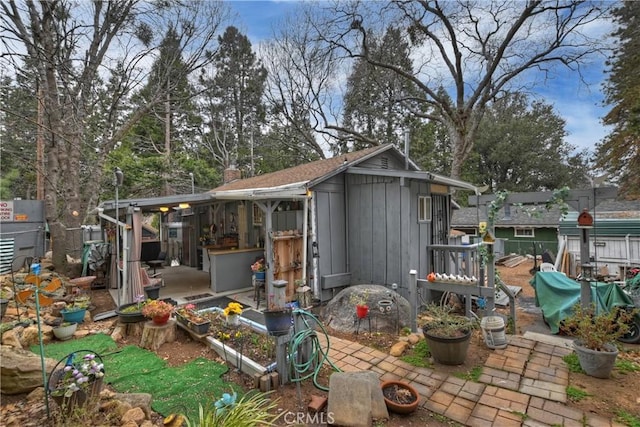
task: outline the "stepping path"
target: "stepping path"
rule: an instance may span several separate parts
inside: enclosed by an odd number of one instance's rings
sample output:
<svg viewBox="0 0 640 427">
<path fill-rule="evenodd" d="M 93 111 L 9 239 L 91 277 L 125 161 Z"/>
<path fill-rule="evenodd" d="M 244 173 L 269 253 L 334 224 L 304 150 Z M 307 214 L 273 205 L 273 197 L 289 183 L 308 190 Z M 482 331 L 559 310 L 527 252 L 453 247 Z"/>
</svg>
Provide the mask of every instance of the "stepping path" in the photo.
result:
<svg viewBox="0 0 640 427">
<path fill-rule="evenodd" d="M 420 394 L 423 407 L 466 426 L 494 426 L 498 427 L 521 426 L 533 427 L 544 426 L 578 426 L 611 427 L 620 425 L 608 419 L 567 406 L 566 388 L 569 382 L 569 372 L 562 358 L 573 351 L 566 346 L 543 342 L 519 336 L 509 336 L 507 348 L 494 350 L 486 361 L 478 383 L 439 373 L 433 369 L 416 367 L 378 350 L 336 337 L 330 337 L 329 359 L 344 372 L 370 370 L 379 374 L 381 380 L 403 380 L 412 385 Z"/>
</svg>

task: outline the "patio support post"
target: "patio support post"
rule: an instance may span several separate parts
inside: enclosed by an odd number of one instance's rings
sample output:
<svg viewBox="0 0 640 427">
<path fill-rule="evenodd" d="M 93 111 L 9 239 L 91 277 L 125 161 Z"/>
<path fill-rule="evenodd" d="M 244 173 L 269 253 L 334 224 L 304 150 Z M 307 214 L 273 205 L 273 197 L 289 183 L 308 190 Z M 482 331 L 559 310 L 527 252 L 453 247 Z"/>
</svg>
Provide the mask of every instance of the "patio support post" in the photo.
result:
<svg viewBox="0 0 640 427">
<path fill-rule="evenodd" d="M 410 316 L 410 325 L 412 333 L 417 331 L 417 324 L 416 324 L 418 304 L 417 289 L 417 270 L 413 269 L 409 271 L 410 276 L 409 285 L 409 300 L 411 309 Z"/>
</svg>

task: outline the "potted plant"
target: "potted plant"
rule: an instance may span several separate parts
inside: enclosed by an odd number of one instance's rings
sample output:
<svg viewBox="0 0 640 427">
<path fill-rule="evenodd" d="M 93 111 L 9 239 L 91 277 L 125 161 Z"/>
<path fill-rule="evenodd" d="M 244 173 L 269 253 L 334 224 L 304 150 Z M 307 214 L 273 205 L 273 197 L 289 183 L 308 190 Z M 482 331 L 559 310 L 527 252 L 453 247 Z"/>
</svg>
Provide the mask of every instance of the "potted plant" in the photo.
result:
<svg viewBox="0 0 640 427">
<path fill-rule="evenodd" d="M 256 280 L 265 280 L 265 275 L 266 267 L 265 262 L 263 257 L 255 262 L 251 265 L 251 268 Z"/>
<path fill-rule="evenodd" d="M 574 350 L 578 358 L 581 367 L 586 374 L 598 378 L 608 378 L 615 364 L 618 352 L 615 341 L 629 331 L 629 323 L 633 321 L 633 317 L 637 314 L 638 310 L 626 310 L 620 307 L 615 307 L 610 310 L 604 310 L 596 311 L 594 303 L 589 307 L 583 307 L 577 303 L 572 310 L 572 314 L 561 322 L 560 327 L 561 332 L 577 338 L 574 342 Z"/>
<path fill-rule="evenodd" d="M 440 305 L 432 303 L 425 310 L 418 314 L 417 324 L 422 330 L 430 350 L 432 357 L 439 363 L 450 365 L 458 365 L 464 363 L 472 333 L 477 326 L 477 322 L 473 319 L 457 314 L 453 312 L 453 307 Z"/>
<path fill-rule="evenodd" d="M 178 308 L 175 312 L 176 314 L 177 321 L 184 326 L 197 334 L 202 335 L 208 333 L 211 321 L 200 314 L 195 310 L 196 306 L 193 304 L 188 304 Z"/>
<path fill-rule="evenodd" d="M 60 325 L 56 326 L 52 329 L 54 336 L 58 339 L 64 341 L 69 340 L 77 330 L 78 323 L 74 322 L 62 322 Z"/>
<path fill-rule="evenodd" d="M 65 415 L 73 413 L 75 407 L 79 406 L 81 407 L 91 400 L 97 398 L 102 388 L 104 373 L 104 366 L 99 355 L 89 352 L 80 359 L 78 359 L 76 353 L 72 353 L 66 356 L 57 363 L 52 372 L 47 383 L 47 389 L 52 398 L 58 404 Z"/>
<path fill-rule="evenodd" d="M 141 311 L 144 316 L 151 319 L 155 325 L 163 325 L 167 323 L 170 317 L 173 310 L 173 305 L 169 303 L 162 300 L 147 300 L 147 301 L 142 308 Z"/>
<path fill-rule="evenodd" d="M 236 302 L 229 302 L 227 306 L 224 310 L 227 325 L 232 326 L 239 326 L 240 322 L 239 316 L 242 312 L 242 305 Z"/>
<path fill-rule="evenodd" d="M 417 390 L 407 383 L 401 381 L 389 380 L 383 382 L 381 385 L 383 397 L 388 410 L 400 414 L 408 414 L 414 412 L 417 408 L 419 404 L 419 395 Z"/>
<path fill-rule="evenodd" d="M 6 311 L 10 299 L 13 298 L 13 291 L 8 288 L 4 287 L 0 289 L 0 317 L 3 317 Z"/>
<path fill-rule="evenodd" d="M 355 305 L 356 309 L 356 314 L 357 318 L 362 319 L 366 318 L 369 312 L 368 299 L 368 291 L 364 290 L 366 291 L 360 293 L 356 292 L 352 293 L 350 297 L 350 302 Z"/>
<path fill-rule="evenodd" d="M 146 318 L 142 313 L 142 309 L 147 301 L 144 295 L 137 295 L 133 303 L 122 305 L 116 309 L 116 313 L 119 317 L 119 321 L 122 323 L 135 323 L 144 321 Z"/>
<path fill-rule="evenodd" d="M 62 310 L 60 312 L 64 321 L 72 323 L 82 323 L 84 320 L 86 314 L 87 306 L 84 302 L 75 302 L 72 304 L 67 306 Z"/>
</svg>

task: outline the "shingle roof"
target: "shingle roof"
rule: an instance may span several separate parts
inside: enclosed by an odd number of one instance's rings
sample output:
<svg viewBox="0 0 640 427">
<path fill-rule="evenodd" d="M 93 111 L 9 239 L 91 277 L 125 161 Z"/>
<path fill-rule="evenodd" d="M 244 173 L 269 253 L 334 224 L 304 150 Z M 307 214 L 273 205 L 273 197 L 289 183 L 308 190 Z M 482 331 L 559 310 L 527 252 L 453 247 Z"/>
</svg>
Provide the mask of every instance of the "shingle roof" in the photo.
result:
<svg viewBox="0 0 640 427">
<path fill-rule="evenodd" d="M 558 227 L 562 213 L 558 207 L 552 207 L 549 211 L 541 204 L 536 206 L 511 206 L 511 212 L 510 219 L 505 219 L 504 207 L 497 212 L 494 226 L 499 227 L 513 227 L 517 226 L 536 227 Z M 476 207 L 469 207 L 453 211 L 451 225 L 453 228 L 458 227 L 477 227 L 479 221 L 487 221 L 487 217 L 483 209 L 476 209 Z"/>
<path fill-rule="evenodd" d="M 392 144 L 384 144 L 384 145 L 372 147 L 354 152 L 295 166 L 290 168 L 249 178 L 237 180 L 218 187 L 209 192 L 221 192 L 226 191 L 277 187 L 289 184 L 310 182 L 333 175 L 336 171 L 355 165 L 367 158 L 389 150 L 397 151 Z"/>
</svg>

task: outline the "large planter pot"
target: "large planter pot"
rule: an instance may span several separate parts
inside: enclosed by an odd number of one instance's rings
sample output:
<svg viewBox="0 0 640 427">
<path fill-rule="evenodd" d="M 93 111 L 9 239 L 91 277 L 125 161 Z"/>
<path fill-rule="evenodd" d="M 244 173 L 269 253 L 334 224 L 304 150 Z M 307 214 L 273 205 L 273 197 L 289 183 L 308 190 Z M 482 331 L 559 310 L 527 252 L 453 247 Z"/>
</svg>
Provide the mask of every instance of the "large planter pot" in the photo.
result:
<svg viewBox="0 0 640 427">
<path fill-rule="evenodd" d="M 179 323 L 188 329 L 199 335 L 204 335 L 208 333 L 210 326 L 210 321 L 199 323 L 195 323 L 184 317 L 179 314 L 176 314 L 176 318 Z"/>
<path fill-rule="evenodd" d="M 58 326 L 52 329 L 54 336 L 58 339 L 64 341 L 69 340 L 73 335 L 76 332 L 78 324 L 76 323 L 69 323 L 71 324 Z"/>
<path fill-rule="evenodd" d="M 65 310 L 61 310 L 61 314 L 65 322 L 74 323 L 82 323 L 84 319 L 86 313 L 86 309 L 81 309 L 77 310 L 73 310 L 71 311 Z"/>
<path fill-rule="evenodd" d="M 437 362 L 447 365 L 459 365 L 464 363 L 466 358 L 468 348 L 471 337 L 472 331 L 467 331 L 466 334 L 460 337 L 452 337 L 454 338 L 434 336 L 427 330 L 423 332 L 432 356 Z"/>
<path fill-rule="evenodd" d="M 614 367 L 618 352 L 617 348 L 612 344 L 608 344 L 604 347 L 609 351 L 602 351 L 592 350 L 582 346 L 580 341 L 574 341 L 574 350 L 578 358 L 581 367 L 587 375 L 598 378 L 609 378 Z"/>
<path fill-rule="evenodd" d="M 131 304 L 126 304 L 119 307 L 115 311 L 118 316 L 121 323 L 135 323 L 142 322 L 147 320 L 145 316 L 139 311 L 127 311 L 127 308 L 137 306 L 137 303 L 129 303 Z"/>
<path fill-rule="evenodd" d="M 390 380 L 382 383 L 381 387 L 385 403 L 389 411 L 399 414 L 408 414 L 414 412 L 417 408 L 420 401 L 418 392 L 413 387 L 406 383 L 401 381 L 396 381 Z"/>
<path fill-rule="evenodd" d="M 159 285 L 156 285 L 152 286 L 145 286 L 144 289 L 145 294 L 148 299 L 155 300 L 159 299 L 159 295 L 161 286 Z"/>
<path fill-rule="evenodd" d="M 270 335 L 278 336 L 285 335 L 289 332 L 292 325 L 292 313 L 290 309 L 282 309 L 280 310 L 265 310 L 263 313 L 265 317 L 265 325 L 267 330 Z"/>
</svg>

